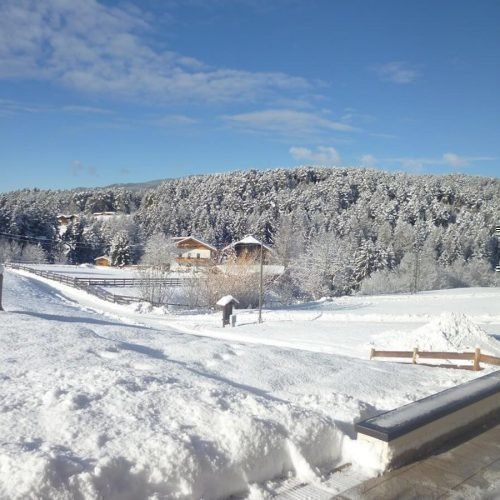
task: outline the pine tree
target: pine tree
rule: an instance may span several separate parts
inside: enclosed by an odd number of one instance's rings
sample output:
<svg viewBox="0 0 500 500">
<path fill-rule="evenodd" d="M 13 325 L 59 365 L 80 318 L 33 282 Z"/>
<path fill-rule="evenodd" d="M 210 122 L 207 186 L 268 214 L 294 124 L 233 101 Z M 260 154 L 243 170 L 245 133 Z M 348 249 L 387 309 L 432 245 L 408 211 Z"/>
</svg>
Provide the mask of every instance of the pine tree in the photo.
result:
<svg viewBox="0 0 500 500">
<path fill-rule="evenodd" d="M 113 239 L 111 243 L 110 255 L 113 266 L 124 266 L 130 264 L 130 247 L 128 235 L 125 231 L 119 231 Z"/>
</svg>

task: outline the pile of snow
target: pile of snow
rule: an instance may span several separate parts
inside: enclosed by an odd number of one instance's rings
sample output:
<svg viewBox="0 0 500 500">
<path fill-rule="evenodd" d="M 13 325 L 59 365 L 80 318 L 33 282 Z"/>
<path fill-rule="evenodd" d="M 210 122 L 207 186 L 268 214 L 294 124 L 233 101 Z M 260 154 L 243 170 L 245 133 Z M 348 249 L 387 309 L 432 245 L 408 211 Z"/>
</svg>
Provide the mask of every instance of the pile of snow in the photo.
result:
<svg viewBox="0 0 500 500">
<path fill-rule="evenodd" d="M 423 351 L 470 351 L 478 347 L 491 355 L 500 355 L 500 343 L 484 331 L 465 314 L 446 312 L 435 318 L 425 325 L 411 332 L 403 334 L 399 332 L 394 332 L 377 336 L 375 343 L 379 349 L 410 349 L 417 348 Z"/>
</svg>

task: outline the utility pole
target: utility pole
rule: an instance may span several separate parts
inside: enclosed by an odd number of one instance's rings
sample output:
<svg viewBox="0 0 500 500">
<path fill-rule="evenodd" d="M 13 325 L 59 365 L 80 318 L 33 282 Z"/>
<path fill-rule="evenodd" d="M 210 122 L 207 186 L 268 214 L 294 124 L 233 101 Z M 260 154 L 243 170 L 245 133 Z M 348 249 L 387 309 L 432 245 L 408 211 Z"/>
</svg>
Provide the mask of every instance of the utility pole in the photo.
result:
<svg viewBox="0 0 500 500">
<path fill-rule="evenodd" d="M 500 241 L 500 225 L 496 225 L 495 230 L 495 234 L 498 240 Z M 495 268 L 495 272 L 500 274 L 500 259 L 499 261 Z M 498 285 L 499 280 L 498 279 L 498 274 L 497 276 L 497 280 L 496 281 L 498 287 Z"/>
<path fill-rule="evenodd" d="M 260 274 L 259 295 L 259 313 L 258 322 L 262 324 L 262 316 L 263 294 L 263 244 L 261 241 L 260 246 Z"/>
<path fill-rule="evenodd" d="M 420 261 L 422 249 L 425 237 L 424 234 L 424 228 L 422 224 L 421 214 L 419 214 L 419 217 L 415 224 L 415 231 L 414 248 L 415 260 L 413 281 L 412 292 L 414 294 L 418 294 L 420 271 Z M 423 220 L 425 221 L 425 216 Z"/>
<path fill-rule="evenodd" d="M 2 264 L 0 264 L 0 311 L 4 311 L 4 310 L 2 306 L 2 295 L 3 285 L 3 281 L 4 265 Z"/>
<path fill-rule="evenodd" d="M 418 289 L 419 274 L 420 256 L 420 244 L 418 240 L 418 236 L 417 235 L 417 239 L 415 242 L 415 259 L 414 274 L 413 293 L 417 295 Z"/>
</svg>

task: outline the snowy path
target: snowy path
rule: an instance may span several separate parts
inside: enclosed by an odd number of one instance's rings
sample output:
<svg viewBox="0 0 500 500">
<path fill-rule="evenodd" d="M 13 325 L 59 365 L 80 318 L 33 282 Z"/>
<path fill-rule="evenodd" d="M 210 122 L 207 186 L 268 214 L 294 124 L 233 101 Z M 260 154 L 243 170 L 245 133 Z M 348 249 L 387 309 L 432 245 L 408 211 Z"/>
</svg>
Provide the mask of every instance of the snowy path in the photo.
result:
<svg viewBox="0 0 500 500">
<path fill-rule="evenodd" d="M 116 319 L 124 309 L 116 309 L 113 316 L 102 314 L 71 300 L 47 283 L 11 273 L 6 273 L 4 306 L 7 311 L 0 316 L 0 391 L 0 498 L 109 498 L 113 499 L 170 498 L 223 498 L 235 493 L 256 498 L 273 496 L 289 473 L 301 482 L 320 485 L 328 484 L 328 473 L 343 462 L 354 462 L 349 474 L 362 479 L 374 467 L 368 450 L 358 449 L 352 433 L 354 419 L 394 407 L 470 378 L 471 373 L 372 362 L 336 355 L 188 335 L 172 329 L 160 320 L 143 325 Z"/>
</svg>

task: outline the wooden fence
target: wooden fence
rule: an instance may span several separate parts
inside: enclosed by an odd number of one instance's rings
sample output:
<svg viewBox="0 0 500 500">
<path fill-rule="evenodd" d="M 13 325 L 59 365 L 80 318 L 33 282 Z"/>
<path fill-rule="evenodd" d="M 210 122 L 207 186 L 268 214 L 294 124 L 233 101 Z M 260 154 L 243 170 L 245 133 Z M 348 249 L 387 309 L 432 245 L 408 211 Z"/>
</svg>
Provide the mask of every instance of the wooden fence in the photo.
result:
<svg viewBox="0 0 500 500">
<path fill-rule="evenodd" d="M 138 287 L 147 285 L 151 283 L 158 284 L 163 284 L 172 287 L 180 287 L 188 283 L 191 278 L 174 278 L 170 277 L 164 278 L 100 278 L 78 277 L 74 277 L 52 271 L 46 271 L 37 269 L 30 266 L 14 263 L 8 263 L 10 267 L 27 271 L 41 276 L 48 277 L 67 284 L 79 283 L 80 285 L 91 286 L 126 287 Z M 54 274 L 59 278 L 53 278 Z"/>
<path fill-rule="evenodd" d="M 394 351 L 376 350 L 372 347 L 370 354 L 370 360 L 377 357 L 384 358 L 411 358 L 413 364 L 417 364 L 417 359 L 430 359 L 453 360 L 473 361 L 472 369 L 476 371 L 480 369 L 480 363 L 482 362 L 488 364 L 500 366 L 500 357 L 497 357 L 489 355 L 481 354 L 480 348 L 476 348 L 474 352 L 458 352 L 436 351 L 432 352 L 428 351 L 419 351 L 416 347 L 411 351 Z"/>
<path fill-rule="evenodd" d="M 75 288 L 83 289 L 88 293 L 98 297 L 109 302 L 125 305 L 138 302 L 142 302 L 145 300 L 141 298 L 114 294 L 99 287 L 101 286 L 147 286 L 148 282 L 152 281 L 156 284 L 161 283 L 169 287 L 168 279 L 155 279 L 151 280 L 133 279 L 101 279 L 77 278 L 58 273 L 51 271 L 37 269 L 29 266 L 9 262 L 8 266 L 14 269 L 24 270 L 33 274 L 65 284 Z M 170 305 L 182 307 L 189 307 L 184 304 L 153 304 L 155 306 Z M 118 285 L 114 282 L 129 282 L 134 280 L 134 284 L 126 284 Z M 169 286 L 181 286 L 180 284 L 172 284 Z M 181 281 L 182 279 L 173 278 L 172 281 L 176 280 Z"/>
</svg>

